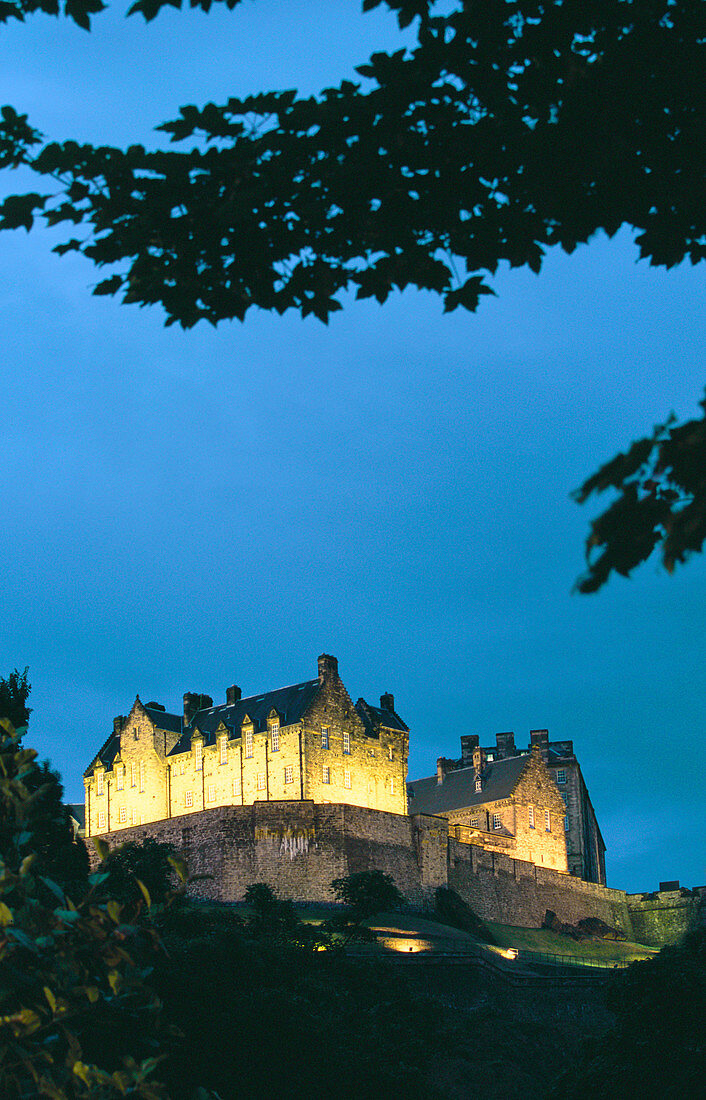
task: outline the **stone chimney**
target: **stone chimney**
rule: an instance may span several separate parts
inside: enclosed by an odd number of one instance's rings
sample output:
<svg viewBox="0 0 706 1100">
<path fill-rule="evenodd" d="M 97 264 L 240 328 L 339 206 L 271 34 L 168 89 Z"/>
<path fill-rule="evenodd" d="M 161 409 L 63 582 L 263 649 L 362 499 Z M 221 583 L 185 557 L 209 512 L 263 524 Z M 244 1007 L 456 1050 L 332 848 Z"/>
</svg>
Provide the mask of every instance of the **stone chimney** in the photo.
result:
<svg viewBox="0 0 706 1100">
<path fill-rule="evenodd" d="M 318 657 L 318 670 L 319 678 L 322 683 L 327 679 L 338 674 L 338 662 L 336 657 L 327 654 L 323 654 Z"/>
<path fill-rule="evenodd" d="M 183 698 L 183 717 L 184 725 L 188 725 L 191 721 L 198 710 L 207 708 L 213 706 L 213 701 L 211 697 L 207 695 L 198 693 L 186 692 Z"/>
<path fill-rule="evenodd" d="M 476 774 L 477 775 L 481 774 L 485 767 L 486 762 L 485 751 L 478 745 L 476 745 L 473 750 L 472 759 L 473 767 Z"/>
<path fill-rule="evenodd" d="M 113 734 L 119 737 L 126 720 L 126 716 L 120 715 L 113 718 Z"/>
<path fill-rule="evenodd" d="M 441 757 L 437 759 L 437 783 L 442 784 L 446 775 L 455 768 L 455 761 Z"/>
<path fill-rule="evenodd" d="M 460 739 L 461 744 L 462 762 L 462 767 L 470 767 L 473 762 L 473 750 L 479 746 L 479 735 L 463 735 Z"/>
<path fill-rule="evenodd" d="M 536 749 L 546 765 L 548 762 L 548 730 L 543 730 L 530 730 L 530 736 L 531 748 Z"/>
<path fill-rule="evenodd" d="M 236 685 L 231 685 L 226 690 L 226 703 L 228 706 L 232 706 L 240 700 L 242 696 L 241 688 Z"/>
<path fill-rule="evenodd" d="M 389 711 L 394 712 L 394 696 L 390 693 L 385 693 L 380 696 L 380 708 Z"/>
<path fill-rule="evenodd" d="M 497 753 L 499 759 L 503 759 L 515 756 L 516 752 L 513 732 L 499 733 L 496 736 Z"/>
</svg>

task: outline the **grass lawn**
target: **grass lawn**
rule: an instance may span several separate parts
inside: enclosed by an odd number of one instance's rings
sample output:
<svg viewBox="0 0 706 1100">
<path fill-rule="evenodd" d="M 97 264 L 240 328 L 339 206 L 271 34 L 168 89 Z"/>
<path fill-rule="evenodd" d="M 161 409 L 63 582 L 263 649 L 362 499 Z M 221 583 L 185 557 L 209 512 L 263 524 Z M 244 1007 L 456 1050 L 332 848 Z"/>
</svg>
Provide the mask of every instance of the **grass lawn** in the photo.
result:
<svg viewBox="0 0 706 1100">
<path fill-rule="evenodd" d="M 609 961 L 633 961 L 647 958 L 657 953 L 657 949 L 626 941 L 615 941 L 592 939 L 576 941 L 567 936 L 546 929 L 526 928 L 490 922 L 486 922 L 499 946 L 505 948 L 514 947 L 530 951 Z"/>
</svg>

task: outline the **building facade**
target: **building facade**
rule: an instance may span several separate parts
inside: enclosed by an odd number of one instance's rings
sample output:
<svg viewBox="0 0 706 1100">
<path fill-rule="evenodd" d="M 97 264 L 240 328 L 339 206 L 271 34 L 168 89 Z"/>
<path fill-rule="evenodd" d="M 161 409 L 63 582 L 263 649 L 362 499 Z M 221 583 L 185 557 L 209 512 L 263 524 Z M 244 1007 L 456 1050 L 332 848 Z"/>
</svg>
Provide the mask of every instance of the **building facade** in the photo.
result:
<svg viewBox="0 0 706 1100">
<path fill-rule="evenodd" d="M 379 708 L 361 699 L 354 705 L 339 675 L 337 658 L 325 654 L 319 657 L 317 678 L 243 699 L 238 686 L 227 688 L 225 704 L 215 705 L 209 696 L 191 692 L 184 694 L 182 714 L 169 713 L 160 703 L 135 701 L 128 715 L 114 718 L 114 729 L 84 774 L 87 837 L 221 806 L 252 804 L 259 801 L 311 800 L 317 803 L 340 803 L 406 815 L 407 807 L 406 786 L 409 730 L 396 713 L 392 694 L 381 695 Z"/>
<path fill-rule="evenodd" d="M 475 746 L 470 764 L 440 758 L 437 763 L 437 775 L 408 783 L 408 801 L 410 813 L 439 815 L 449 820 L 451 835 L 457 839 L 509 857 L 564 873 L 568 871 L 566 835 L 564 824 L 565 806 L 552 775 L 537 749 L 523 756 L 489 760 L 480 746 Z"/>
<path fill-rule="evenodd" d="M 441 812 L 453 823 L 471 827 L 476 820 L 483 838 L 476 842 L 491 850 L 510 852 L 514 846 L 518 858 L 555 867 L 550 860 L 557 858 L 553 841 L 545 846 L 544 861 L 536 840 L 540 823 L 536 814 L 549 812 L 551 829 L 554 839 L 563 829 L 566 854 L 566 870 L 585 881 L 605 885 L 605 846 L 584 778 L 571 741 L 549 741 L 548 730 L 532 730 L 527 749 L 516 747 L 513 733 L 498 733 L 495 746 L 481 747 L 478 735 L 461 736 L 461 758 L 457 760 L 440 759 L 437 764 L 437 776 L 409 784 L 411 812 Z M 541 775 L 535 767 L 525 774 L 522 765 L 533 756 L 541 762 L 552 787 L 552 800 L 544 805 L 538 801 L 541 791 L 533 791 L 529 785 L 532 775 L 538 783 Z M 443 793 L 440 789 L 428 804 L 435 781 L 442 772 L 448 785 Z M 484 798 L 487 791 L 494 793 L 499 788 L 505 793 L 497 798 L 504 806 L 492 806 L 492 799 Z M 439 803 L 444 809 L 427 811 L 422 806 Z M 500 828 L 482 827 L 491 825 L 500 810 Z M 476 792 L 477 774 L 478 766 L 481 770 L 481 789 Z M 515 776 L 520 785 L 510 792 Z M 527 823 L 533 815 L 534 827 L 528 830 Z"/>
</svg>

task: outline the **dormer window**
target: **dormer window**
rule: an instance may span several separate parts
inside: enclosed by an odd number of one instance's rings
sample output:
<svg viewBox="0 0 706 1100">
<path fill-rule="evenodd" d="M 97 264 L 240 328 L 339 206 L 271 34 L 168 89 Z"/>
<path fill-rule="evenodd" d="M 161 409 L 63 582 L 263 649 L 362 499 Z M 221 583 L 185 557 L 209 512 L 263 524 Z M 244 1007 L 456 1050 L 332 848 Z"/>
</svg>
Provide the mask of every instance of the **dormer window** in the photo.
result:
<svg viewBox="0 0 706 1100">
<path fill-rule="evenodd" d="M 475 779 L 475 792 L 482 792 L 482 780 L 480 775 L 477 775 Z"/>
<path fill-rule="evenodd" d="M 116 766 L 116 784 L 117 790 L 121 791 L 124 789 L 125 767 L 121 764 Z"/>
<path fill-rule="evenodd" d="M 95 771 L 96 787 L 96 795 L 103 795 L 104 791 L 104 772 L 102 768 Z"/>
<path fill-rule="evenodd" d="M 201 741 L 194 742 L 194 754 L 195 770 L 200 772 L 203 768 L 203 745 Z"/>
<path fill-rule="evenodd" d="M 220 739 L 219 746 L 220 757 L 219 757 L 221 765 L 226 765 L 228 761 L 228 747 L 227 738 L 224 734 Z"/>
<path fill-rule="evenodd" d="M 278 752 L 279 750 L 280 727 L 278 722 L 273 722 L 271 726 L 271 748 L 272 752 Z"/>
<path fill-rule="evenodd" d="M 245 729 L 245 754 L 246 758 L 252 758 L 253 754 L 253 729 L 251 725 Z"/>
</svg>

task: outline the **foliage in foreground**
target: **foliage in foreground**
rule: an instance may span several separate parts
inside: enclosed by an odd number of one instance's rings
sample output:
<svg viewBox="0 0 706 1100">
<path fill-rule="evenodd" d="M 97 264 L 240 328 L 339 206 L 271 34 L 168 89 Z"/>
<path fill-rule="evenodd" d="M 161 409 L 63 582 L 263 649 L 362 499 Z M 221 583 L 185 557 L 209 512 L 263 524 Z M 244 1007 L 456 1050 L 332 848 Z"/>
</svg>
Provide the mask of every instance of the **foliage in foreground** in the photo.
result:
<svg viewBox="0 0 706 1100">
<path fill-rule="evenodd" d="M 143 980 L 157 947 L 156 935 L 144 915 L 144 901 L 130 907 L 112 899 L 99 902 L 95 893 L 104 876 L 92 875 L 83 894 L 70 897 L 58 883 L 41 873 L 41 861 L 34 852 L 44 847 L 44 819 L 34 819 L 32 811 L 43 791 L 31 787 L 38 770 L 35 751 L 22 747 L 19 734 L 7 719 L 0 718 L 0 807 L 4 820 L 13 824 L 5 833 L 0 868 L 0 1093 L 3 1097 L 46 1096 L 61 1100 L 85 1097 L 109 1098 L 128 1095 L 153 1100 L 166 1094 L 151 1078 L 159 1061 L 158 1032 L 159 1001 Z"/>
<path fill-rule="evenodd" d="M 553 1100 L 611 1100 L 615 1097 L 663 1097 L 672 1100 L 702 1095 L 706 1073 L 706 929 L 688 933 L 681 944 L 664 948 L 652 959 L 635 963 L 615 975 L 608 997 L 609 1008 L 615 1013 L 616 1023 L 607 1034 L 590 1042 L 578 1064 L 564 1076 L 551 1094 Z"/>
</svg>

